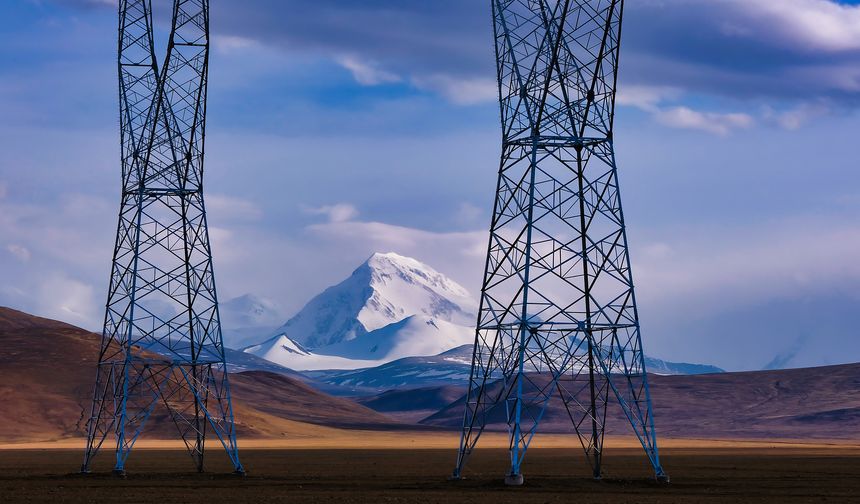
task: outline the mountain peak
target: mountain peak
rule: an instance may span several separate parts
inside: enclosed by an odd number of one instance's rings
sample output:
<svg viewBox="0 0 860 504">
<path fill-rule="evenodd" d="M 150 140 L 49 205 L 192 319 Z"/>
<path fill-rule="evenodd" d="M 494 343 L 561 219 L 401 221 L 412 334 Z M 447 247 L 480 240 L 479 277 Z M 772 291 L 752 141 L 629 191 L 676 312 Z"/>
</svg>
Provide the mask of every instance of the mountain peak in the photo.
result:
<svg viewBox="0 0 860 504">
<path fill-rule="evenodd" d="M 375 271 L 402 270 L 408 271 L 412 269 L 425 269 L 430 267 L 413 258 L 405 256 L 392 252 L 383 253 L 377 252 L 369 257 L 357 270 L 364 268 L 368 268 Z"/>
<path fill-rule="evenodd" d="M 414 315 L 419 315 L 457 324 L 473 325 L 477 304 L 464 287 L 429 266 L 415 259 L 392 252 L 373 254 L 345 280 L 329 288 L 309 301 L 301 311 L 278 330 L 306 348 L 316 350 L 325 346 L 353 340 L 371 332 Z"/>
<path fill-rule="evenodd" d="M 371 261 L 375 259 L 390 259 L 395 260 L 416 261 L 415 259 L 405 256 L 399 254 L 395 252 L 374 252 L 366 262 Z"/>
<path fill-rule="evenodd" d="M 400 280 L 409 283 L 427 287 L 435 291 L 459 298 L 470 298 L 470 294 L 466 289 L 443 274 L 416 259 L 392 252 L 384 253 L 377 252 L 372 255 L 362 266 L 358 268 L 357 272 L 364 268 L 369 268 L 372 272 L 370 281 L 371 285 L 381 288 L 395 280 Z"/>
</svg>

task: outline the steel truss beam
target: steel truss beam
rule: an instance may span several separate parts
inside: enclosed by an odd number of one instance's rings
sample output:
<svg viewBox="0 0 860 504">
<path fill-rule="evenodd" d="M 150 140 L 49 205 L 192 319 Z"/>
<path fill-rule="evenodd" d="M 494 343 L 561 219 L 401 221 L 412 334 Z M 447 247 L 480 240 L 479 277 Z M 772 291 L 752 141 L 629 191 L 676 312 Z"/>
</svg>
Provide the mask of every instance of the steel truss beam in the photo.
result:
<svg viewBox="0 0 860 504">
<path fill-rule="evenodd" d="M 616 401 L 640 441 L 658 480 L 668 480 L 659 461 L 617 176 L 612 134 L 623 0 L 492 0 L 502 131 L 502 153 L 479 311 L 470 382 L 454 478 L 460 478 L 465 463 L 488 422 L 505 421 L 509 430 L 511 464 L 507 483 L 522 484 L 522 461 L 551 399 L 561 401 L 596 477 L 600 478 L 607 405 Z"/>
<path fill-rule="evenodd" d="M 245 472 L 239 460 L 203 196 L 203 168 L 205 117 L 209 52 L 209 0 L 175 0 L 167 52 L 160 70 L 155 55 L 151 0 L 120 0 L 118 50 L 121 139 L 122 195 L 102 340 L 82 471 L 89 472 L 93 458 L 111 432 L 116 440 L 115 472 L 124 473 L 126 460 L 152 412 L 159 404 L 165 407 L 200 472 L 203 468 L 206 436 L 215 434 L 237 472 Z"/>
</svg>

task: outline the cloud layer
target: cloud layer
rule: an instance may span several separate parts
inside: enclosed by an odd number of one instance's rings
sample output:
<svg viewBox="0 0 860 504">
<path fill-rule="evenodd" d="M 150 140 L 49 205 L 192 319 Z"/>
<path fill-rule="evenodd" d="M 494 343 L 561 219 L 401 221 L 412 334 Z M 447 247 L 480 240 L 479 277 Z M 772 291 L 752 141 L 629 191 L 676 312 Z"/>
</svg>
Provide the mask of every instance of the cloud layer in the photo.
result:
<svg viewBox="0 0 860 504">
<path fill-rule="evenodd" d="M 758 368 L 771 362 L 798 365 L 860 359 L 856 335 L 858 222 L 860 183 L 856 166 L 857 97 L 860 92 L 860 6 L 820 0 L 639 0 L 626 3 L 615 140 L 646 344 L 650 354 L 673 359 L 709 362 L 729 368 Z M 226 298 L 250 292 L 274 299 L 289 313 L 327 285 L 337 282 L 374 251 L 395 251 L 427 262 L 475 292 L 479 286 L 500 150 L 490 11 L 486 2 L 370 0 L 250 0 L 243 2 L 212 2 L 213 44 L 207 128 L 207 200 L 220 294 Z M 101 321 L 119 194 L 115 59 L 115 1 L 56 0 L 0 4 L 0 108 L 5 116 L 0 135 L 0 302 L 98 329 Z M 157 24 L 164 26 L 168 0 L 156 0 Z"/>
</svg>

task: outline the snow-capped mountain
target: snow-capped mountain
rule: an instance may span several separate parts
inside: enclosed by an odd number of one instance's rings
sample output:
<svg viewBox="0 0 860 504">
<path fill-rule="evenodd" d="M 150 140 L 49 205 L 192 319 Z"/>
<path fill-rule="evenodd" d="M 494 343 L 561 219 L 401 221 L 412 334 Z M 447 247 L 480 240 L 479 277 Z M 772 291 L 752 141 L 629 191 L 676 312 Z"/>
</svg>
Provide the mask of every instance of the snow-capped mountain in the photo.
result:
<svg viewBox="0 0 860 504">
<path fill-rule="evenodd" d="M 313 298 L 305 307 L 278 330 L 305 348 L 313 350 L 330 345 L 357 339 L 371 332 L 414 315 L 422 315 L 433 319 L 467 326 L 474 323 L 477 303 L 464 288 L 449 278 L 417 260 L 392 253 L 375 253 L 352 273 L 350 277 Z"/>
<path fill-rule="evenodd" d="M 413 315 L 373 331 L 359 338 L 330 345 L 324 348 L 326 352 L 337 355 L 346 355 L 357 359 L 376 360 L 380 359 L 389 360 L 418 355 L 434 355 L 442 351 L 471 342 L 474 338 L 474 332 L 470 328 L 443 320 L 420 315 Z"/>
<path fill-rule="evenodd" d="M 219 303 L 219 307 L 224 343 L 227 348 L 242 348 L 270 334 L 282 321 L 283 317 L 276 305 L 271 301 L 252 294 L 247 294 Z"/>
<path fill-rule="evenodd" d="M 316 354 L 306 349 L 291 339 L 285 334 L 281 333 L 261 343 L 245 348 L 243 351 L 274 363 L 299 371 L 319 369 L 354 369 L 378 365 L 378 361 L 368 361 L 348 358 L 334 355 Z"/>
<path fill-rule="evenodd" d="M 716 366 L 704 364 L 686 363 L 666 361 L 645 355 L 645 366 L 648 373 L 663 375 L 691 375 L 704 374 L 725 373 L 725 370 Z"/>
<path fill-rule="evenodd" d="M 295 370 L 328 369 L 354 369 L 377 366 L 400 358 L 418 355 L 434 355 L 454 347 L 472 342 L 474 335 L 469 326 L 474 323 L 476 302 L 464 288 L 449 278 L 417 260 L 392 253 L 376 253 L 354 271 L 350 277 L 313 298 L 299 313 L 275 331 L 273 336 L 259 344 L 247 347 L 245 351 Z"/>
</svg>

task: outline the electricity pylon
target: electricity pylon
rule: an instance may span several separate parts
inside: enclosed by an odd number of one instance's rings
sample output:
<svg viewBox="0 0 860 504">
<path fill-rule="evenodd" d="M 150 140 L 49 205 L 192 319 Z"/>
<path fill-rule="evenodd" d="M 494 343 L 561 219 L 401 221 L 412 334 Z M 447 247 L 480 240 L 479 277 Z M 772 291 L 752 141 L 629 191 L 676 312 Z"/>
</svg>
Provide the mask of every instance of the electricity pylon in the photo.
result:
<svg viewBox="0 0 860 504">
<path fill-rule="evenodd" d="M 502 131 L 502 151 L 461 440 L 453 477 L 457 479 L 488 422 L 505 421 L 509 430 L 511 466 L 505 482 L 522 485 L 522 461 L 552 397 L 560 401 L 580 440 L 595 477 L 600 478 L 607 404 L 617 401 L 643 447 L 658 480 L 668 481 L 659 461 L 619 190 L 613 143 L 613 122 L 623 0 L 492 0 Z"/>
<path fill-rule="evenodd" d="M 238 473 L 245 472 L 239 460 L 217 300 L 202 185 L 209 46 L 209 0 L 175 0 L 166 57 L 159 70 L 155 54 L 151 0 L 119 0 L 119 72 L 122 182 L 121 206 L 91 413 L 87 426 L 87 442 L 82 471 L 89 472 L 92 460 L 110 432 L 116 439 L 116 473 L 124 473 L 127 458 L 157 403 L 165 406 L 199 471 L 203 470 L 206 434 L 217 436 Z"/>
</svg>

